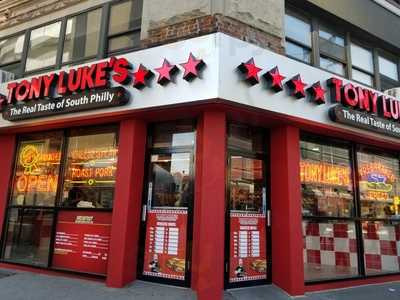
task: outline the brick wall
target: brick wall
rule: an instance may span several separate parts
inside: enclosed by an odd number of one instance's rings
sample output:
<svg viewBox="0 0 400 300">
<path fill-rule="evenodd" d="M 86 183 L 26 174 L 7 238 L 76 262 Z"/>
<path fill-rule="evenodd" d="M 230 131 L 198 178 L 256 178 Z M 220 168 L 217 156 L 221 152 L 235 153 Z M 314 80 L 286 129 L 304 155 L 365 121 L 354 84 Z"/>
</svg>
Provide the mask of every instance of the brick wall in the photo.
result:
<svg viewBox="0 0 400 300">
<path fill-rule="evenodd" d="M 277 53 L 284 53 L 284 50 L 282 38 L 272 34 L 265 32 L 232 18 L 220 15 L 221 14 L 215 14 L 191 19 L 170 25 L 166 25 L 155 29 L 150 29 L 148 32 L 148 37 L 142 41 L 144 47 L 148 47 L 166 43 L 215 32 L 222 32 L 240 39 L 257 45 L 264 48 L 268 48 Z"/>
<path fill-rule="evenodd" d="M 38 17 L 43 16 L 70 6 L 87 1 L 88 0 L 37 0 L 33 1 L 29 0 L 4 0 L 0 2 L 0 30 L 8 28 L 31 20 Z"/>
</svg>

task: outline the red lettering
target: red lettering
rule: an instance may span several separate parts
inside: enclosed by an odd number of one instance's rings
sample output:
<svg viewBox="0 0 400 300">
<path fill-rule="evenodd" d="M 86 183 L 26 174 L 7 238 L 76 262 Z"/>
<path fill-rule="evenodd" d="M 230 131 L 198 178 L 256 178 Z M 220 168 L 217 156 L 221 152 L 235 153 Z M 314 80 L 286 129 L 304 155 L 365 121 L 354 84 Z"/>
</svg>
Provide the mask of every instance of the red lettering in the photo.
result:
<svg viewBox="0 0 400 300">
<path fill-rule="evenodd" d="M 343 84 L 342 80 L 333 77 L 333 78 L 328 79 L 327 84 L 330 88 L 331 92 L 331 97 L 333 102 L 333 98 L 336 102 L 341 102 L 341 88 Z"/>
<path fill-rule="evenodd" d="M 129 63 L 125 58 L 121 58 L 114 60 L 113 69 L 115 73 L 112 77 L 115 82 L 122 84 L 126 84 L 128 83 L 130 78 L 129 75 L 130 64 Z"/>
<path fill-rule="evenodd" d="M 351 84 L 346 84 L 343 88 L 343 96 L 345 104 L 350 105 L 348 106 L 356 107 L 358 103 L 358 95 L 355 87 Z"/>
<path fill-rule="evenodd" d="M 392 116 L 393 119 L 397 120 L 399 117 L 399 102 L 396 100 L 392 98 L 391 97 L 389 101 L 390 105 L 390 112 Z"/>
<path fill-rule="evenodd" d="M 94 88 L 95 86 L 95 84 L 93 80 L 93 76 L 95 72 L 96 68 L 96 66 L 95 64 L 88 67 L 86 66 L 82 68 L 81 88 L 81 90 L 90 89 Z"/>
<path fill-rule="evenodd" d="M 378 95 L 374 92 L 370 90 L 369 91 L 369 97 L 371 101 L 372 105 L 372 109 L 373 113 L 377 114 L 378 112 Z"/>
<path fill-rule="evenodd" d="M 81 81 L 82 75 L 82 68 L 78 68 L 77 70 L 71 69 L 68 76 L 68 90 L 71 92 L 75 92 L 79 90 L 80 88 Z"/>
<path fill-rule="evenodd" d="M 382 96 L 380 97 L 381 101 L 383 117 L 387 118 L 391 118 L 391 114 L 388 108 L 387 107 L 387 98 L 386 96 Z"/>
<path fill-rule="evenodd" d="M 15 93 L 15 97 L 17 101 L 25 101 L 27 98 L 29 94 L 30 87 L 30 83 L 26 80 L 22 80 L 18 85 L 16 88 Z"/>
<path fill-rule="evenodd" d="M 7 85 L 8 92 L 7 103 L 9 104 L 13 101 L 14 97 L 14 92 L 17 85 L 17 83 L 16 82 L 12 82 Z"/>
<path fill-rule="evenodd" d="M 108 62 L 104 61 L 97 64 L 97 69 L 95 75 L 95 87 L 99 88 L 100 87 L 106 87 L 108 83 L 108 75 L 107 77 L 108 71 Z"/>
<path fill-rule="evenodd" d="M 359 109 L 368 111 L 369 113 L 370 109 L 370 104 L 369 95 L 369 91 L 360 87 L 358 87 L 358 99 Z"/>
<path fill-rule="evenodd" d="M 31 79 L 31 85 L 29 93 L 29 99 L 37 99 L 41 97 L 42 85 L 42 76 L 39 76 L 39 77 Z"/>
<path fill-rule="evenodd" d="M 58 82 L 57 93 L 61 95 L 66 94 L 67 90 L 66 81 L 68 75 L 65 71 L 61 71 L 59 74 L 58 78 Z"/>
<path fill-rule="evenodd" d="M 43 78 L 44 89 L 43 94 L 44 97 L 49 97 L 51 92 L 51 87 L 56 79 L 56 75 L 55 74 L 52 74 L 48 75 L 44 75 Z"/>
</svg>

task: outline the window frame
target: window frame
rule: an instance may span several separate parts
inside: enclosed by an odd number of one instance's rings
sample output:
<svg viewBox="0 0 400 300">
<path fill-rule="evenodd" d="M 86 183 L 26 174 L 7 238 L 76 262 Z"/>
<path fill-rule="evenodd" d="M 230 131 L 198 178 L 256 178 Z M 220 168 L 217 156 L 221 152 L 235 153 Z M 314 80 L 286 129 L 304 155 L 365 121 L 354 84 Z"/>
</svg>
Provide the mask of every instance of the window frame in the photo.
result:
<svg viewBox="0 0 400 300">
<path fill-rule="evenodd" d="M 74 207 L 64 207 L 61 200 L 64 186 L 63 182 L 65 177 L 65 172 L 68 150 L 68 143 L 71 132 L 75 129 L 79 129 L 86 133 L 94 134 L 101 131 L 104 128 L 107 132 L 113 127 L 116 136 L 117 146 L 119 150 L 119 146 L 120 136 L 119 138 L 120 127 L 118 123 L 108 123 L 99 127 L 87 126 L 81 128 L 75 127 L 43 131 L 36 131 L 28 133 L 28 135 L 43 134 L 58 132 L 61 134 L 62 138 L 60 150 L 60 163 L 58 180 L 54 206 L 16 205 L 12 204 L 12 198 L 14 187 L 15 172 L 18 161 L 17 151 L 19 148 L 20 143 L 26 135 L 24 134 L 18 135 L 14 147 L 13 169 L 9 179 L 9 184 L 10 188 L 8 189 L 6 206 L 3 225 L 2 234 L 0 241 L 0 262 L 11 263 L 16 265 L 27 266 L 38 269 L 53 270 L 52 261 L 53 255 L 58 213 L 64 211 L 74 211 L 105 212 L 112 213 L 115 199 L 115 192 L 112 207 L 108 208 Z M 4 255 L 7 242 L 7 237 L 9 225 L 9 212 L 13 209 L 43 210 L 51 212 L 53 215 L 53 219 L 50 237 L 50 243 L 49 247 L 48 260 L 45 265 L 36 265 L 27 263 L 17 262 L 9 259 L 5 259 Z M 82 272 L 66 270 L 64 271 L 70 273 L 82 274 Z M 104 278 L 106 275 L 94 275 L 100 278 Z M 91 273 L 83 273 L 87 275 Z"/>
<path fill-rule="evenodd" d="M 310 63 L 301 60 L 286 54 L 285 55 L 290 58 L 306 64 L 308 64 L 330 73 L 355 81 L 368 87 L 368 85 L 359 81 L 352 79 L 352 69 L 362 72 L 372 77 L 372 88 L 383 92 L 379 69 L 378 56 L 390 57 L 398 66 L 399 81 L 392 80 L 393 85 L 400 87 L 400 51 L 397 56 L 394 52 L 380 47 L 373 46 L 371 42 L 367 42 L 369 37 L 365 38 L 358 32 L 341 23 L 334 23 L 327 18 L 318 17 L 314 14 L 307 13 L 299 7 L 292 1 L 285 1 L 286 3 L 285 15 L 287 14 L 302 19 L 309 20 L 311 28 L 311 32 L 312 38 L 310 47 L 290 38 L 285 35 L 284 40 L 311 51 L 311 59 Z M 319 40 L 319 28 L 321 24 L 333 32 L 338 34 L 342 33 L 345 43 L 345 61 L 324 52 L 320 51 Z M 373 59 L 373 73 L 352 65 L 352 61 L 350 48 L 352 43 L 371 51 Z M 320 57 L 322 56 L 344 65 L 344 75 L 333 72 L 321 67 L 320 62 Z"/>
<path fill-rule="evenodd" d="M 353 142 L 332 137 L 320 135 L 312 132 L 301 131 L 300 136 L 300 141 L 311 142 L 317 142 L 323 145 L 326 144 L 335 146 L 348 148 L 350 150 L 349 157 L 351 164 L 351 171 L 353 190 L 353 210 L 354 212 L 352 216 L 348 217 L 311 216 L 306 216 L 302 214 L 302 221 L 322 221 L 326 220 L 354 222 L 356 231 L 357 252 L 358 274 L 359 275 L 353 276 L 325 278 L 320 280 L 305 280 L 305 286 L 309 285 L 350 280 L 363 279 L 385 276 L 400 275 L 400 270 L 396 272 L 385 272 L 370 274 L 366 273 L 364 242 L 362 227 L 364 222 L 383 222 L 396 224 L 400 224 L 400 220 L 397 220 L 389 218 L 379 218 L 363 217 L 361 214 L 361 206 L 359 182 L 357 178 L 358 166 L 357 153 L 361 151 L 365 153 L 372 154 L 383 155 L 399 159 L 399 169 L 400 167 L 400 155 L 393 150 L 389 149 L 385 149 L 361 143 Z M 397 177 L 400 179 L 400 172 Z M 303 202 L 302 195 L 301 197 L 301 202 Z"/>
<path fill-rule="evenodd" d="M 126 1 L 139 1 L 139 5 L 143 8 L 143 0 L 124 0 L 122 1 L 113 1 L 93 6 L 84 10 L 71 14 L 57 18 L 53 20 L 44 22 L 36 26 L 11 34 L 0 39 L 0 41 L 19 36 L 24 36 L 23 48 L 20 60 L 14 62 L 3 64 L 0 63 L 0 69 L 18 62 L 20 63 L 19 70 L 14 76 L 17 79 L 54 70 L 60 69 L 64 67 L 85 63 L 89 61 L 102 59 L 113 55 L 126 53 L 141 47 L 140 43 L 131 47 L 127 47 L 111 53 L 108 53 L 108 42 L 110 38 L 108 34 L 108 30 L 110 18 L 110 12 L 112 5 L 120 4 Z M 102 10 L 101 11 L 98 46 L 97 54 L 70 60 L 66 62 L 63 62 L 63 56 L 67 23 L 68 19 L 76 17 L 80 15 L 89 13 L 98 9 Z M 56 23 L 61 21 L 59 40 L 56 51 L 56 61 L 54 65 L 48 66 L 27 71 L 26 66 L 30 42 L 31 32 L 36 29 Z M 116 34 L 115 37 L 134 32 L 140 32 L 142 16 L 139 18 L 138 25 L 126 32 Z"/>
</svg>

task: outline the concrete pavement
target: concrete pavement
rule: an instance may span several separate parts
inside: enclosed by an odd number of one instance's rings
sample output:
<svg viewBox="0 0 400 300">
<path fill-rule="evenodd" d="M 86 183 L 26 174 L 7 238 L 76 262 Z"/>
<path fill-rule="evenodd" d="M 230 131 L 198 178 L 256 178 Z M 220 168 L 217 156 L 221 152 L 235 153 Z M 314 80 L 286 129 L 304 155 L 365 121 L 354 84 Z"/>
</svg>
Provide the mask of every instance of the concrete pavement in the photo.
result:
<svg viewBox="0 0 400 300">
<path fill-rule="evenodd" d="M 93 299 L 98 300 L 171 300 L 196 299 L 195 292 L 189 289 L 137 281 L 125 288 L 119 289 L 107 288 L 104 283 L 92 281 L 55 276 L 51 276 L 26 272 L 17 272 L 5 270 L 0 270 L 0 300 L 89 300 Z M 224 292 L 224 300 L 243 300 L 247 299 L 256 300 L 288 300 L 292 299 L 307 300 L 400 300 L 400 282 L 394 282 L 385 284 L 373 285 L 316 293 L 309 293 L 302 297 L 292 298 L 278 288 L 272 285 L 268 285 L 256 287 L 229 290 Z"/>
</svg>

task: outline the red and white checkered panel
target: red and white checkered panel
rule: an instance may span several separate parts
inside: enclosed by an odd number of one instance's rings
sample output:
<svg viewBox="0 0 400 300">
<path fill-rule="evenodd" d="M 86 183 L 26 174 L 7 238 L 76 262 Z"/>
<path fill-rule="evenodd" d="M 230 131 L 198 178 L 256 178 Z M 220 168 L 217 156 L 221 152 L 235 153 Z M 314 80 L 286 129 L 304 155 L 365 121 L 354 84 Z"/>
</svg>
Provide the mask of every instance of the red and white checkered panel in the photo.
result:
<svg viewBox="0 0 400 300">
<path fill-rule="evenodd" d="M 327 223 L 321 223 L 309 221 L 304 221 L 303 224 L 304 249 L 303 254 L 305 263 L 309 263 L 333 266 L 352 267 L 357 268 L 358 264 L 357 255 L 357 246 L 354 223 L 337 222 Z"/>
<path fill-rule="evenodd" d="M 363 222 L 362 224 L 365 259 L 366 271 L 371 273 L 378 272 L 398 272 L 400 263 L 400 224 L 392 225 L 381 222 Z"/>
</svg>

